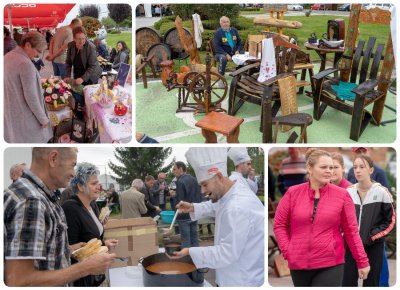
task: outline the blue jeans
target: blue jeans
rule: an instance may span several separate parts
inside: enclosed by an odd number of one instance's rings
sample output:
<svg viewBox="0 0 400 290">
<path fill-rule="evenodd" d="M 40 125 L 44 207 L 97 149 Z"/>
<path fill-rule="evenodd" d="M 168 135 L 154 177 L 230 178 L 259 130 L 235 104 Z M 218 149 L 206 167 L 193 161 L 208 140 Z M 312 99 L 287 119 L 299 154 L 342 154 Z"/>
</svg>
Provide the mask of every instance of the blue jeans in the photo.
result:
<svg viewBox="0 0 400 290">
<path fill-rule="evenodd" d="M 85 101 L 84 96 L 81 95 L 77 93 L 73 92 L 72 93 L 72 94 L 75 100 L 78 104 L 77 108 L 76 117 L 81 120 L 84 120 L 83 107 L 84 109 Z"/>
<path fill-rule="evenodd" d="M 60 63 L 58 63 L 52 62 L 53 68 L 54 76 L 60 76 L 62 80 L 63 79 L 64 79 L 66 75 L 66 64 Z"/>
<path fill-rule="evenodd" d="M 216 54 L 215 56 L 215 60 L 219 63 L 218 66 L 218 73 L 223 76 L 224 76 L 225 70 L 227 64 L 227 60 L 226 55 L 220 54 Z"/>
<path fill-rule="evenodd" d="M 181 235 L 182 244 L 182 248 L 194 247 L 198 247 L 199 245 L 197 233 L 197 221 L 185 220 L 181 220 L 183 221 L 177 221 L 179 226 L 179 230 Z"/>
</svg>

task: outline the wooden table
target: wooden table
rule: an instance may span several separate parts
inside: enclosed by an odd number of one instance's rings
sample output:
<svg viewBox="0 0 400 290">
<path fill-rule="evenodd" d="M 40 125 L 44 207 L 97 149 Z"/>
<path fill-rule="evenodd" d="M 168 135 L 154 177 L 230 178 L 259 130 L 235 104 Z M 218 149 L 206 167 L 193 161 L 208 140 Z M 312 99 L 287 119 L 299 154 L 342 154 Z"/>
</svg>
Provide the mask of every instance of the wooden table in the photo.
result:
<svg viewBox="0 0 400 290">
<path fill-rule="evenodd" d="M 227 114 L 212 111 L 194 125 L 202 129 L 202 134 L 205 138 L 207 143 L 217 143 L 217 138 L 216 133 L 223 134 L 227 139 L 227 143 L 239 143 L 238 139 L 240 130 L 240 124 L 245 120 L 242 118 L 235 117 Z"/>
<path fill-rule="evenodd" d="M 307 42 L 305 42 L 304 46 L 305 46 L 307 50 L 313 50 L 317 53 L 321 60 L 321 64 L 319 72 L 325 70 L 326 62 L 326 58 L 327 54 L 332 53 L 334 53 L 334 63 L 333 68 L 337 68 L 338 63 L 342 56 L 344 52 L 344 47 L 338 48 L 336 48 L 318 47 L 318 44 L 311 44 Z"/>
</svg>

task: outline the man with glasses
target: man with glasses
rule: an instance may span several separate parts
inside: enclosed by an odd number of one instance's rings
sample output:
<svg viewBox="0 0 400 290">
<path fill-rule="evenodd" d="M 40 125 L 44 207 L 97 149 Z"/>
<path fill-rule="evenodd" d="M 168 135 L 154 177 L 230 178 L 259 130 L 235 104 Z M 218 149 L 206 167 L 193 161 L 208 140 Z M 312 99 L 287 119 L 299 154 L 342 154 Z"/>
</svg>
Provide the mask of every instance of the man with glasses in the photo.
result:
<svg viewBox="0 0 400 290">
<path fill-rule="evenodd" d="M 66 61 L 67 49 L 68 45 L 73 39 L 73 35 L 72 30 L 76 27 L 82 26 L 82 21 L 78 18 L 76 18 L 71 21 L 70 25 L 65 26 L 58 28 L 51 40 L 49 48 L 49 53 L 46 59 L 52 62 L 54 75 L 63 78 L 66 76 Z"/>
<path fill-rule="evenodd" d="M 4 56 L 4 137 L 7 143 L 46 143 L 52 138 L 52 131 L 47 113 L 45 109 L 44 100 L 40 79 L 40 74 L 36 69 L 32 61 L 47 47 L 46 39 L 37 31 L 30 31 L 22 37 L 21 44 Z"/>
<path fill-rule="evenodd" d="M 229 179 L 233 181 L 238 181 L 249 187 L 256 194 L 258 190 L 257 182 L 253 179 L 249 178 L 249 174 L 252 169 L 251 164 L 251 159 L 247 152 L 247 148 L 243 147 L 231 147 L 228 152 L 228 156 L 233 162 L 235 167 L 235 171 L 231 172 Z"/>
<path fill-rule="evenodd" d="M 83 119 L 84 98 L 81 91 L 83 86 L 93 84 L 97 84 L 102 72 L 102 70 L 97 60 L 96 46 L 91 42 L 87 40 L 87 34 L 85 28 L 81 26 L 73 28 L 73 41 L 68 44 L 66 63 L 66 81 L 72 83 L 73 89 L 73 95 L 78 103 L 78 107 L 77 118 Z M 70 78 L 73 72 L 73 79 Z"/>
</svg>

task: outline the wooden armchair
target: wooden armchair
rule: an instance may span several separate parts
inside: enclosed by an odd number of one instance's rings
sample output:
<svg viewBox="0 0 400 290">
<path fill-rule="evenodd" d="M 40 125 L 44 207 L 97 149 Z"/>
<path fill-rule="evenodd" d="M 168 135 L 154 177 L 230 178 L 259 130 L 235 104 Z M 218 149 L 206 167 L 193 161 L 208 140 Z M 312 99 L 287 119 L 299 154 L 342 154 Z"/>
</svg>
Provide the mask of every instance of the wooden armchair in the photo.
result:
<svg viewBox="0 0 400 290">
<path fill-rule="evenodd" d="M 261 106 L 263 91 L 266 86 L 272 86 L 273 90 L 273 94 L 272 95 L 274 103 L 272 110 L 273 116 L 275 116 L 281 105 L 280 106 L 279 90 L 277 84 L 277 80 L 292 75 L 297 52 L 299 47 L 290 43 L 280 36 L 273 37 L 275 49 L 275 55 L 277 72 L 277 76 L 269 79 L 261 84 L 257 79 L 261 62 L 257 61 L 241 68 L 230 74 L 233 78 L 230 86 L 228 112 L 231 115 L 235 115 L 243 104 L 247 102 L 253 103 Z"/>
<path fill-rule="evenodd" d="M 312 78 L 315 80 L 314 103 L 314 109 L 313 114 L 315 119 L 319 120 L 327 107 L 328 106 L 350 115 L 351 115 L 350 138 L 357 142 L 369 122 L 373 121 L 376 125 L 380 125 L 382 117 L 385 100 L 394 64 L 394 59 L 392 41 L 390 32 L 386 45 L 382 44 L 375 45 L 376 41 L 375 37 L 370 37 L 365 45 L 365 41 L 359 41 L 354 51 L 351 44 L 356 42 L 355 37 L 359 22 L 376 23 L 377 19 L 381 23 L 389 24 L 390 20 L 390 12 L 378 9 L 374 11 L 366 10 L 361 10 L 361 5 L 354 4 L 350 16 L 349 31 L 347 32 L 346 45 L 346 49 L 339 69 L 328 69 L 319 73 Z M 330 77 L 330 75 L 340 70 L 340 78 Z M 374 103 L 372 113 L 366 110 L 366 107 Z"/>
</svg>

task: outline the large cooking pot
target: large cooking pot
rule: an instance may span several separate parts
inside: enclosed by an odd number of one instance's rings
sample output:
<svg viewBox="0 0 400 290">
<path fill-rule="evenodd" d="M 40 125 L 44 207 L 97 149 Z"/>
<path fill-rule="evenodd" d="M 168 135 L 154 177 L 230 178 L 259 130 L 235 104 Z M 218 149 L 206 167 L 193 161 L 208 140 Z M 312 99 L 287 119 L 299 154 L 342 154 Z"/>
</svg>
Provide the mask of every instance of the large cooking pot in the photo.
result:
<svg viewBox="0 0 400 290">
<path fill-rule="evenodd" d="M 202 287 L 204 280 L 204 269 L 196 269 L 190 256 L 187 256 L 177 260 L 173 260 L 169 259 L 166 255 L 162 253 L 158 253 L 147 257 L 140 261 L 143 267 L 143 283 L 145 287 L 181 287 L 185 286 L 194 287 Z M 180 274 L 168 273 L 161 274 L 157 272 L 160 268 L 164 268 L 169 269 L 176 268 L 176 266 L 180 266 L 185 266 L 185 268 L 192 268 L 190 272 Z M 169 267 L 166 263 L 171 263 Z M 179 265 L 175 264 L 180 263 Z"/>
</svg>

